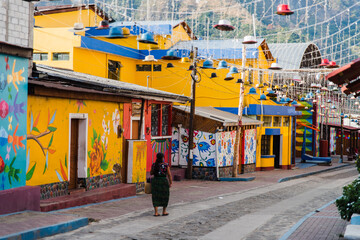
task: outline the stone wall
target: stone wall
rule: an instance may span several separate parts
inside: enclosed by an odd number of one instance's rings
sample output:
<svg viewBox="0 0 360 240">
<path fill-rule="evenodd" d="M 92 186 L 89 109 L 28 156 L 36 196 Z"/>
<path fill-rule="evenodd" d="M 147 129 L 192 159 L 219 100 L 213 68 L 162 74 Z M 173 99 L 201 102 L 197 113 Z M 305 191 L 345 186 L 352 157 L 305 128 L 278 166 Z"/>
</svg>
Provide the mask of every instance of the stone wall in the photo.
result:
<svg viewBox="0 0 360 240">
<path fill-rule="evenodd" d="M 217 180 L 217 176 L 216 169 L 215 167 L 193 167 L 193 172 L 192 177 L 193 179 L 208 180 L 213 181 Z"/>
<path fill-rule="evenodd" d="M 68 182 L 66 181 L 62 182 L 56 183 L 41 185 L 40 188 L 40 199 L 47 199 L 55 197 L 59 197 L 61 196 L 68 195 Z"/>
<path fill-rule="evenodd" d="M 226 178 L 233 177 L 233 167 L 231 166 L 227 167 L 220 167 L 219 170 L 219 174 L 221 178 Z"/>
<path fill-rule="evenodd" d="M 88 178 L 86 178 L 86 182 L 85 187 L 86 185 L 86 190 L 92 190 L 98 188 L 109 186 L 122 183 L 121 182 L 121 178 L 119 174 L 115 173 L 115 174 L 102 175 Z"/>
<path fill-rule="evenodd" d="M 255 172 L 256 168 L 256 164 L 244 164 L 242 165 L 241 166 L 241 173 L 246 173 Z"/>
</svg>

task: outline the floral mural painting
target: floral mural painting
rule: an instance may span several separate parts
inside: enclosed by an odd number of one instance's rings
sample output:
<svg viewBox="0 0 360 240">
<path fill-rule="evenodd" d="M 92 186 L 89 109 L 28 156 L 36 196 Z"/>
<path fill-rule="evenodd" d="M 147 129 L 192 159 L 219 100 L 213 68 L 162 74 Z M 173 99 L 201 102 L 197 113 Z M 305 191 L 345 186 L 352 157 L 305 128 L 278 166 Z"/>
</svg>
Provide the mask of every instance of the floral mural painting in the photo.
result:
<svg viewBox="0 0 360 240">
<path fill-rule="evenodd" d="M 179 165 L 184 166 L 186 166 L 188 161 L 188 152 L 189 137 L 189 133 L 188 129 L 180 128 L 180 143 L 179 160 Z"/>
<path fill-rule="evenodd" d="M 245 138 L 245 143 L 244 141 L 245 146 L 244 153 L 244 164 L 252 164 L 256 163 L 256 133 L 257 135 L 256 129 L 247 129 L 244 134 Z"/>
<path fill-rule="evenodd" d="M 90 164 L 88 170 L 88 176 L 93 176 L 98 175 L 101 173 L 101 169 L 105 172 L 108 168 L 109 163 L 106 159 L 106 155 L 107 153 L 106 151 L 105 140 L 103 141 L 101 136 L 97 133 L 95 129 L 93 129 L 93 137 L 91 138 L 91 142 L 92 150 L 88 151 L 88 156 L 90 159 Z"/>
<path fill-rule="evenodd" d="M 217 151 L 217 160 L 218 166 L 231 166 L 233 165 L 234 155 L 235 141 L 236 135 L 236 131 L 233 131 L 229 132 L 224 132 L 216 133 Z"/>
<path fill-rule="evenodd" d="M 173 127 L 172 130 L 172 138 L 171 155 L 171 166 L 178 166 L 179 164 L 179 132 L 178 128 Z"/>
<path fill-rule="evenodd" d="M 26 136 L 27 108 L 27 93 L 28 59 L 0 54 L 0 67 L 1 71 L 0 78 L 0 154 L 0 190 L 8 189 L 16 187 L 24 186 L 26 181 Z"/>
<path fill-rule="evenodd" d="M 194 131 L 193 162 L 193 166 L 214 167 L 216 166 L 215 160 L 216 158 L 216 144 L 215 135 L 213 134 L 200 131 Z"/>
</svg>

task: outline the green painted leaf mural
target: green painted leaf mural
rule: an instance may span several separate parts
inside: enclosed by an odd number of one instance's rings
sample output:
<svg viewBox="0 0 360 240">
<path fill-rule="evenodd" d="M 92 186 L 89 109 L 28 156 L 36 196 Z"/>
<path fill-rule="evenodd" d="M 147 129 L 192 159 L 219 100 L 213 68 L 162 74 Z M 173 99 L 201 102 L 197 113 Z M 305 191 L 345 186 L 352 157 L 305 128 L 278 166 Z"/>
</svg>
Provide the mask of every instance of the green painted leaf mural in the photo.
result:
<svg viewBox="0 0 360 240">
<path fill-rule="evenodd" d="M 40 133 L 40 132 L 37 127 L 33 127 L 32 130 L 37 132 Z"/>
<path fill-rule="evenodd" d="M 54 134 L 52 134 L 48 147 L 48 148 L 52 145 Z"/>
<path fill-rule="evenodd" d="M 48 126 L 48 128 L 47 129 L 52 132 L 56 131 L 58 129 L 55 127 Z"/>
<path fill-rule="evenodd" d="M 36 165 L 36 161 L 33 167 L 32 167 L 26 175 L 26 181 L 30 180 L 32 178 Z"/>
<path fill-rule="evenodd" d="M 104 171 L 106 171 L 108 169 L 109 163 L 108 161 L 104 160 L 102 162 L 101 160 L 100 168 Z"/>
</svg>

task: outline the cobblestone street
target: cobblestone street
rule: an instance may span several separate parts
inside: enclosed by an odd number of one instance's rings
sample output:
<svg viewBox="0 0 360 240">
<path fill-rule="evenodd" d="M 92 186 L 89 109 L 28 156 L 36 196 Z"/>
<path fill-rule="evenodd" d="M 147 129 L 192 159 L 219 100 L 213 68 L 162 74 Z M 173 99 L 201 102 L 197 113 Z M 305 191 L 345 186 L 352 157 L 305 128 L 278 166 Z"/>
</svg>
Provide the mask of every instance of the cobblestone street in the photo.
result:
<svg viewBox="0 0 360 240">
<path fill-rule="evenodd" d="M 270 183 L 263 179 L 256 180 L 251 183 L 251 187 L 232 193 L 221 194 L 190 201 L 173 201 L 169 208 L 170 216 L 154 218 L 149 196 L 127 199 L 135 206 L 146 199 L 148 208 L 131 212 L 118 217 L 109 218 L 94 222 L 90 225 L 81 229 L 65 234 L 55 236 L 47 239 L 279 239 L 296 223 L 307 214 L 334 200 L 342 194 L 342 187 L 357 177 L 357 171 L 352 167 L 347 167 L 343 169 L 282 183 Z M 211 189 L 211 182 L 206 186 L 190 186 L 193 191 L 188 195 L 197 194 L 201 195 Z M 91 210 L 84 208 L 66 210 L 66 214 L 71 212 L 80 216 L 84 216 Z M 339 219 L 343 228 L 337 228 L 333 234 L 335 236 L 341 236 L 345 227 L 345 222 Z M 122 207 L 123 201 L 111 203 L 114 210 Z M 103 208 L 101 204 L 95 206 L 99 211 Z M 230 183 L 212 183 L 226 186 Z M 248 183 L 231 183 L 235 185 L 243 185 Z M 306 239 L 314 239 L 309 235 Z M 290 239 L 298 239 L 296 236 Z M 175 193 L 170 198 L 174 198 Z"/>
</svg>

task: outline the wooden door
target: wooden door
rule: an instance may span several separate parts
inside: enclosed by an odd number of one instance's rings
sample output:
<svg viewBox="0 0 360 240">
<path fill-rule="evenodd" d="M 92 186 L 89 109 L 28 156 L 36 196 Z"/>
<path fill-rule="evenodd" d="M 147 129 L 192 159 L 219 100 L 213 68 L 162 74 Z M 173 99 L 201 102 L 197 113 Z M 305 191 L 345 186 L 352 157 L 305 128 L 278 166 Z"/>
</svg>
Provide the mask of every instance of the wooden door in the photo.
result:
<svg viewBox="0 0 360 240">
<path fill-rule="evenodd" d="M 140 121 L 138 120 L 132 120 L 132 139 L 139 139 L 139 125 Z"/>
<path fill-rule="evenodd" d="M 69 184 L 68 189 L 76 189 L 77 185 L 78 159 L 78 148 L 79 128 L 79 120 L 77 119 L 72 119 L 71 122 L 71 132 L 70 161 L 70 171 Z"/>
</svg>

